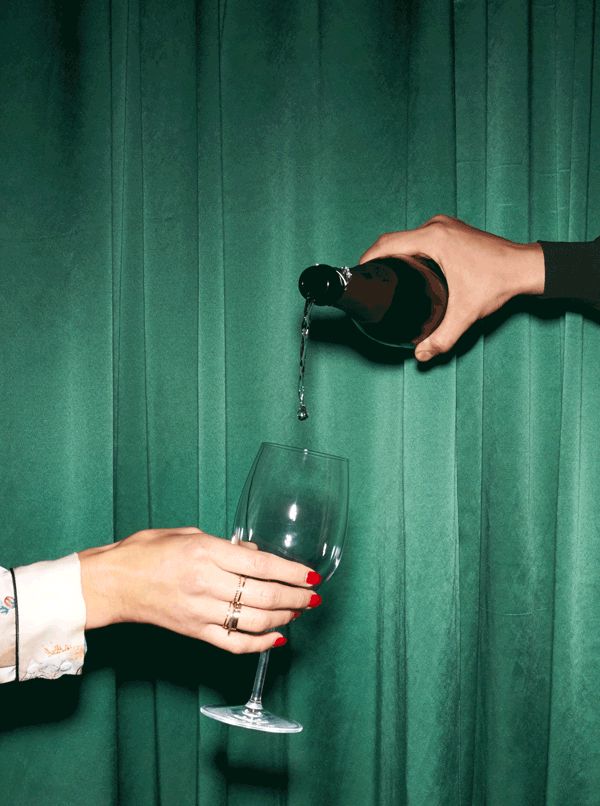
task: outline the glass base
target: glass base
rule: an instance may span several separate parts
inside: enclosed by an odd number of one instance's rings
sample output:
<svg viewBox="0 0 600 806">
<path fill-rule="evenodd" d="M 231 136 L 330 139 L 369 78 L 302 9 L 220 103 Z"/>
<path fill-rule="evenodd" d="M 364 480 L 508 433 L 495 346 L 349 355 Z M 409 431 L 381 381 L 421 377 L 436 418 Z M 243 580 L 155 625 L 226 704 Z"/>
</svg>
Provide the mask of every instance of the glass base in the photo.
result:
<svg viewBox="0 0 600 806">
<path fill-rule="evenodd" d="M 297 733 L 302 731 L 303 727 L 300 723 L 280 717 L 262 708 L 249 708 L 246 704 L 237 706 L 202 706 L 200 710 L 202 714 L 208 717 L 227 724 L 248 729 L 274 733 Z"/>
</svg>

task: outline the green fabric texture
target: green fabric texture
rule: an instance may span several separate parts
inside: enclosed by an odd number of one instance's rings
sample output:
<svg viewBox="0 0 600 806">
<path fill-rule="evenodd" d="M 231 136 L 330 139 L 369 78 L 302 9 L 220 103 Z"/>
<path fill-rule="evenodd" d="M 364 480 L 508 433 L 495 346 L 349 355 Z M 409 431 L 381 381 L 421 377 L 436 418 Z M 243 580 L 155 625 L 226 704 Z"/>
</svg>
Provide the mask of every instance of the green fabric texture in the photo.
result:
<svg viewBox="0 0 600 806">
<path fill-rule="evenodd" d="M 242 702 L 250 692 L 256 657 L 236 657 L 154 628 L 126 625 L 91 633 L 84 677 L 1 686 L 0 695 L 0 801 L 15 806 L 204 806 L 335 805 L 590 806 L 600 803 L 600 533 L 600 327 L 593 319 L 548 303 L 516 301 L 470 333 L 446 361 L 427 369 L 370 345 L 335 313 L 317 313 L 307 364 L 308 422 L 295 420 L 300 317 L 299 272 L 314 261 L 351 265 L 381 232 L 415 226 L 441 211 L 515 240 L 584 240 L 600 234 L 600 5 L 591 0 L 428 0 L 364 2 L 360 0 L 170 0 L 8 0 L 0 5 L 1 120 L 0 361 L 0 564 L 7 566 L 57 557 L 147 528 L 193 524 L 226 537 L 243 480 L 261 440 L 268 440 L 346 455 L 351 461 L 351 512 L 347 551 L 319 609 L 293 623 L 288 646 L 273 653 L 266 689 L 267 705 L 304 723 L 304 733 L 285 738 L 229 728 L 199 717 L 199 703 Z"/>
</svg>

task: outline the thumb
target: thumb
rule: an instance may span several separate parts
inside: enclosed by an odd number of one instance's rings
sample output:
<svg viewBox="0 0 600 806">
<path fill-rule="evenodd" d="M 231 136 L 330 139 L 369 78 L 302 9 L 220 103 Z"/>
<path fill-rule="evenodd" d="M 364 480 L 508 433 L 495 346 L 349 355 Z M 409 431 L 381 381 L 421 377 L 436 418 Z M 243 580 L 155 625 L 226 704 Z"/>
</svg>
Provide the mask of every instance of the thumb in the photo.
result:
<svg viewBox="0 0 600 806">
<path fill-rule="evenodd" d="M 415 351 L 415 356 L 418 361 L 423 362 L 427 361 L 435 356 L 446 352 L 452 348 L 474 320 L 465 317 L 464 313 L 459 313 L 449 304 L 443 320 L 433 333 L 417 345 Z"/>
</svg>

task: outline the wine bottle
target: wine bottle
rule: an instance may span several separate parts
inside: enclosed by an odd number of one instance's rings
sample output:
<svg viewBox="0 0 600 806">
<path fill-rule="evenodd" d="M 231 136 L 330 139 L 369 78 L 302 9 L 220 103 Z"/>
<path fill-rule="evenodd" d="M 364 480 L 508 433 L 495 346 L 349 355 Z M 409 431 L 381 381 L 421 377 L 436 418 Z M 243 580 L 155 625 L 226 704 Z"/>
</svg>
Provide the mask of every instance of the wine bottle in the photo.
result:
<svg viewBox="0 0 600 806">
<path fill-rule="evenodd" d="M 321 264 L 310 266 L 299 277 L 299 290 L 304 297 L 319 306 L 333 306 L 347 313 L 362 332 L 371 338 L 386 345 L 411 349 L 434 331 L 442 320 L 446 310 L 448 297 L 447 283 L 440 267 L 431 260 L 405 256 L 401 258 L 392 257 L 378 258 L 352 268 L 343 267 L 339 268 Z"/>
</svg>

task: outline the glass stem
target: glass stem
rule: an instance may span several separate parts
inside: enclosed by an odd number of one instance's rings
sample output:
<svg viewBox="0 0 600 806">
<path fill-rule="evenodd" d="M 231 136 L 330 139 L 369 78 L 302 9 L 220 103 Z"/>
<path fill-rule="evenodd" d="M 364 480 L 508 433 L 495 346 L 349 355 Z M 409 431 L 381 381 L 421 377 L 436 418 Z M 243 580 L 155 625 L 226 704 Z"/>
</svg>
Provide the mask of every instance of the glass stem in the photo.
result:
<svg viewBox="0 0 600 806">
<path fill-rule="evenodd" d="M 262 710 L 262 693 L 270 654 L 270 650 L 267 650 L 260 653 L 259 658 L 258 665 L 255 677 L 252 693 L 250 698 L 246 704 L 246 708 L 253 710 Z"/>
</svg>

